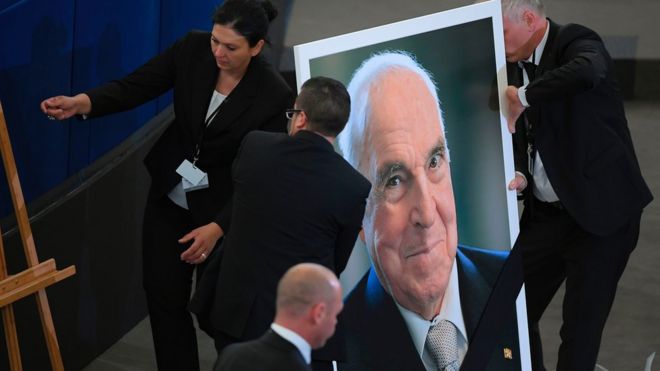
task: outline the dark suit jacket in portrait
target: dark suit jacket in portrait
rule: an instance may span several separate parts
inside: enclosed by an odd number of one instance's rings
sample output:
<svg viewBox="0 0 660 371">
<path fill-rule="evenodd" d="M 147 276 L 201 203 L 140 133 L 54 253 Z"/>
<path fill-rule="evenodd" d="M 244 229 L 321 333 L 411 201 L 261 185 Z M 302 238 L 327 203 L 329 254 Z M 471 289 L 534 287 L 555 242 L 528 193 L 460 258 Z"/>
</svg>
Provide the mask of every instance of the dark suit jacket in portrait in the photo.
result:
<svg viewBox="0 0 660 371">
<path fill-rule="evenodd" d="M 211 97 L 216 84 L 219 70 L 210 47 L 210 32 L 194 32 L 189 33 L 164 52 L 121 80 L 111 82 L 86 92 L 92 103 L 92 111 L 89 118 L 126 110 L 137 106 L 161 95 L 170 89 L 174 89 L 173 102 L 175 118 L 158 140 L 144 160 L 152 180 L 150 195 L 154 197 L 166 196 L 182 179 L 175 171 L 184 159 L 193 160 L 196 144 L 202 140 L 200 158 L 196 165 L 208 174 L 209 188 L 186 193 L 189 208 L 196 223 L 200 225 L 215 221 L 227 232 L 228 220 L 219 221 L 220 212 L 232 195 L 231 165 L 243 138 L 248 132 L 256 129 L 282 132 L 286 130 L 285 110 L 293 105 L 294 95 L 281 76 L 261 56 L 252 59 L 243 78 L 226 99 L 217 115 L 205 130 L 205 120 Z"/>
<path fill-rule="evenodd" d="M 214 368 L 214 371 L 311 371 L 310 367 L 305 361 L 299 350 L 291 343 L 270 329 L 262 336 L 258 339 L 242 343 L 238 343 L 230 345 L 223 350 Z"/>
<path fill-rule="evenodd" d="M 533 127 L 534 143 L 540 154 L 549 180 L 564 207 L 583 229 L 596 235 L 607 235 L 641 212 L 642 208 L 652 200 L 651 194 L 641 175 L 624 112 L 620 91 L 614 75 L 614 65 L 599 36 L 591 30 L 582 26 L 573 24 L 562 26 L 550 21 L 549 35 L 533 81 L 527 86 L 526 97 L 530 105 L 526 114 Z M 527 170 L 526 129 L 522 117 L 517 123 L 514 138 L 516 170 L 523 172 L 528 180 L 533 179 Z M 517 64 L 509 63 L 507 67 L 510 85 L 521 86 L 522 76 Z M 527 187 L 526 191 L 531 198 L 531 187 Z"/>
<path fill-rule="evenodd" d="M 337 360 L 339 370 L 362 371 L 425 371 L 424 365 L 414 345 L 405 321 L 392 297 L 385 292 L 372 266 L 346 299 L 344 309 L 340 314 L 337 332 L 324 348 L 313 354 L 315 370 L 332 369 L 327 366 L 330 360 Z M 508 254 L 502 252 L 459 246 L 456 258 L 462 312 L 469 342 L 476 329 L 482 312 L 488 301 L 491 289 Z M 507 322 L 506 330 L 497 341 L 498 346 L 491 355 L 487 355 L 490 359 L 487 370 L 521 370 L 515 313 L 512 309 L 510 317 L 502 319 Z M 512 350 L 512 359 L 504 358 L 504 347 Z"/>
<path fill-rule="evenodd" d="M 214 257 L 207 270 L 191 306 L 194 312 L 209 310 L 211 333 L 219 332 L 238 339 L 249 340 L 262 335 L 274 319 L 277 283 L 289 267 L 302 262 L 314 262 L 329 268 L 338 275 L 345 267 L 360 229 L 366 201 L 371 184 L 343 159 L 326 139 L 310 131 L 300 131 L 293 137 L 283 134 L 255 131 L 246 136 L 233 167 L 234 193 L 233 199 L 232 228 L 222 245 L 222 257 Z M 214 287 L 209 293 L 209 285 Z"/>
</svg>

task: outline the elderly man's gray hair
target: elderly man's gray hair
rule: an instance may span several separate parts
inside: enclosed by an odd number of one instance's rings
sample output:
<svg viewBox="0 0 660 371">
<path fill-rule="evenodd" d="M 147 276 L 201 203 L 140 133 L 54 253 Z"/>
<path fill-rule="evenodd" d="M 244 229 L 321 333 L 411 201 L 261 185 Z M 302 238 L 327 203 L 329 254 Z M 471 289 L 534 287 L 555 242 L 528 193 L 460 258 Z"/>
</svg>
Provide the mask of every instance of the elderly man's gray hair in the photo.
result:
<svg viewBox="0 0 660 371">
<path fill-rule="evenodd" d="M 374 55 L 363 62 L 353 75 L 347 89 L 350 95 L 352 104 L 349 119 L 344 129 L 337 138 L 338 146 L 344 157 L 354 168 L 361 170 L 361 159 L 365 138 L 366 122 L 369 115 L 370 100 L 370 90 L 382 81 L 381 77 L 386 73 L 393 70 L 402 69 L 410 70 L 420 76 L 434 99 L 438 104 L 439 119 L 443 136 L 444 130 L 441 110 L 435 84 L 430 73 L 423 68 L 412 56 L 403 51 L 389 51 Z"/>
<path fill-rule="evenodd" d="M 502 11 L 503 15 L 507 17 L 513 21 L 520 21 L 522 16 L 522 10 L 529 9 L 542 16 L 545 16 L 545 11 L 544 6 L 541 0 L 501 0 Z"/>
</svg>

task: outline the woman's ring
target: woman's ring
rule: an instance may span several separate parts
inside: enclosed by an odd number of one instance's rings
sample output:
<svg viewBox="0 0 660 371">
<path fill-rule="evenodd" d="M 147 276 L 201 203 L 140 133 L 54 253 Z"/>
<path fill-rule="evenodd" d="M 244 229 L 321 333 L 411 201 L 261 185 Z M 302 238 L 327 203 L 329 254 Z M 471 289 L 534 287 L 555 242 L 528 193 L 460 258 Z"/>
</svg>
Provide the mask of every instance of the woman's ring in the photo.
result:
<svg viewBox="0 0 660 371">
<path fill-rule="evenodd" d="M 207 257 L 205 253 L 202 253 L 201 256 L 203 259 L 206 259 Z"/>
</svg>

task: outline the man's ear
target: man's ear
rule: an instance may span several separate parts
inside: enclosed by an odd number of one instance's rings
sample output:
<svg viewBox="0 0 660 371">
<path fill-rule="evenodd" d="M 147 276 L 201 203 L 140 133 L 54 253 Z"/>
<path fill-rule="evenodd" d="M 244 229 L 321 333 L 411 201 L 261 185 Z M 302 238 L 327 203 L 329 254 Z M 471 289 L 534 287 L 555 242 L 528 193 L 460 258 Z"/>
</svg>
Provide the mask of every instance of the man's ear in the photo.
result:
<svg viewBox="0 0 660 371">
<path fill-rule="evenodd" d="M 359 232 L 359 236 L 360 240 L 364 243 L 366 243 L 365 239 L 365 235 L 364 228 L 361 228 Z"/>
<path fill-rule="evenodd" d="M 522 20 L 527 27 L 532 31 L 534 31 L 534 27 L 538 17 L 534 12 L 526 8 L 523 12 L 522 16 Z"/>
<path fill-rule="evenodd" d="M 307 129 L 308 125 L 308 119 L 305 112 L 301 110 L 298 114 L 295 121 L 294 120 L 293 125 L 296 129 L 296 131 Z"/>
<path fill-rule="evenodd" d="M 323 302 L 322 302 L 315 304 L 312 308 L 312 316 L 314 324 L 320 324 L 324 318 L 326 314 L 326 304 Z"/>
</svg>

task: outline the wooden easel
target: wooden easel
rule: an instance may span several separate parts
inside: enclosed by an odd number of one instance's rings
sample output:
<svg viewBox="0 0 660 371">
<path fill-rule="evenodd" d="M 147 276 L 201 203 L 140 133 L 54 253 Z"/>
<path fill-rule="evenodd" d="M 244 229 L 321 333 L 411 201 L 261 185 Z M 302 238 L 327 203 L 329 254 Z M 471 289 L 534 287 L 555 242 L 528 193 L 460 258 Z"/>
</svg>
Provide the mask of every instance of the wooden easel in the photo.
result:
<svg viewBox="0 0 660 371">
<path fill-rule="evenodd" d="M 17 274 L 8 276 L 5 258 L 4 248 L 0 232 L 0 303 L 11 371 L 17 371 L 22 370 L 22 365 L 14 314 L 12 304 L 20 299 L 32 294 L 36 296 L 44 336 L 46 341 L 52 369 L 58 371 L 64 371 L 63 364 L 48 301 L 44 288 L 75 274 L 75 266 L 70 266 L 58 272 L 54 259 L 39 263 L 15 162 L 2 107 L 0 102 L 0 149 L 23 246 L 28 268 Z"/>
</svg>

